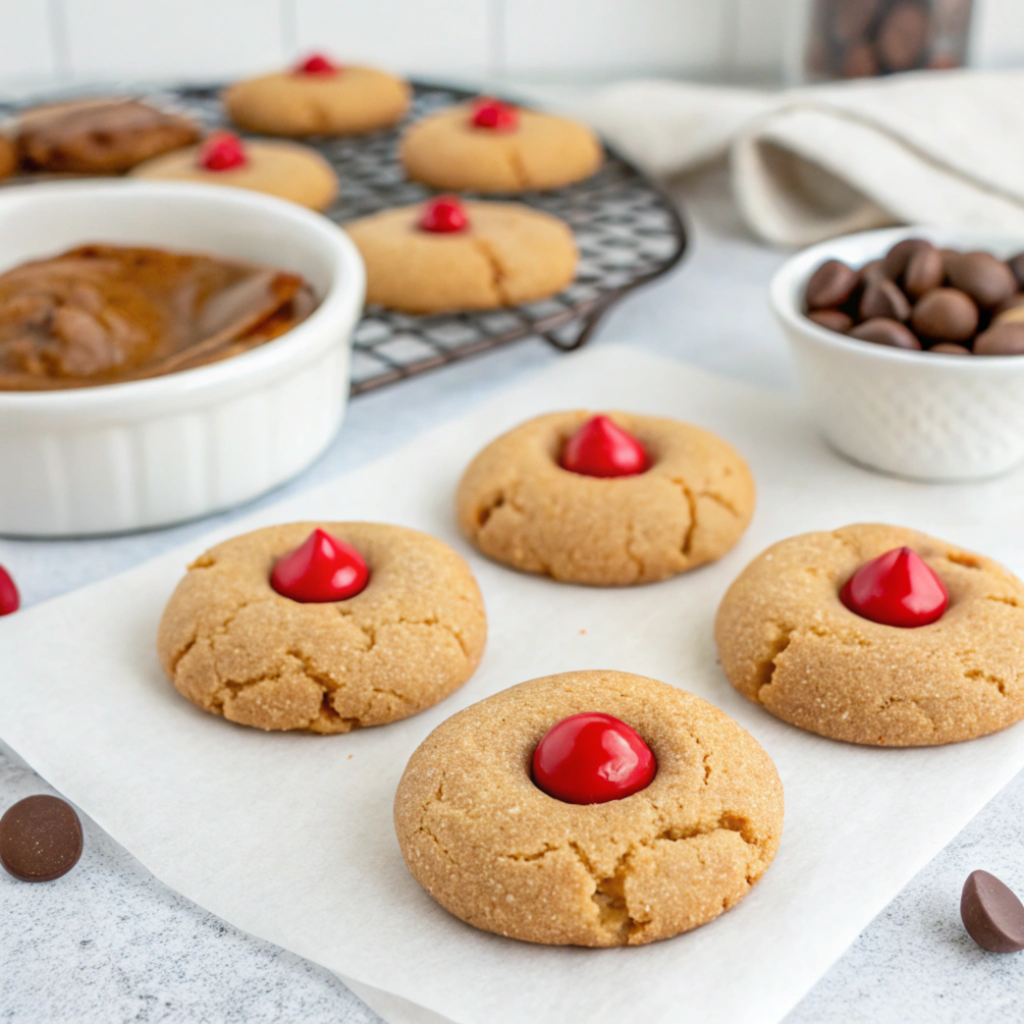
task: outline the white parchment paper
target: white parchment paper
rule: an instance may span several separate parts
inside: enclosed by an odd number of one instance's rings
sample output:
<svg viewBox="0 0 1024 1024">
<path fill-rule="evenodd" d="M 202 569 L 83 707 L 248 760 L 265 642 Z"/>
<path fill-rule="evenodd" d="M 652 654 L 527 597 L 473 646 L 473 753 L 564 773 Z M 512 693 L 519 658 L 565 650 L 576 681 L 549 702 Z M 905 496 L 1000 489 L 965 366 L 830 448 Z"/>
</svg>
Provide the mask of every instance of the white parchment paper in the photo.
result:
<svg viewBox="0 0 1024 1024">
<path fill-rule="evenodd" d="M 970 486 L 926 486 L 886 478 L 854 467 L 823 447 L 794 402 L 633 351 L 609 347 L 565 359 L 536 378 L 369 466 L 118 577 L 0 621 L 0 737 L 172 888 L 238 926 L 341 973 L 385 1013 L 412 1003 L 461 1024 L 526 1024 L 537 1021 L 769 1023 L 783 1016 L 870 920 L 1024 763 L 1024 728 L 949 748 L 900 751 L 860 748 L 820 739 L 779 722 L 732 691 L 716 662 L 711 623 L 721 594 L 747 561 L 768 544 L 791 534 L 867 520 L 908 524 L 995 556 L 1019 574 L 1024 570 L 1024 473 Z M 644 948 L 601 951 L 537 947 L 478 932 L 450 916 L 421 891 L 404 867 L 390 821 L 393 793 L 408 756 L 431 729 L 460 708 L 516 682 L 557 671 L 607 667 L 650 675 L 702 695 L 754 733 L 775 760 L 786 788 L 786 830 L 776 862 L 752 894 L 730 913 L 693 933 Z M 485 594 L 491 630 L 487 653 L 477 676 L 444 704 L 403 722 L 337 737 L 262 734 L 202 713 L 178 695 L 159 670 L 153 642 L 162 607 L 188 561 L 228 533 L 298 518 L 385 520 L 424 529 L 452 544 L 468 558 Z M 571 587 L 508 571 L 475 555 L 453 527 L 452 495 L 462 468 L 483 442 L 531 415 L 565 407 L 619 408 L 684 418 L 722 434 L 749 459 L 760 489 L 758 513 L 741 545 L 720 563 L 661 584 L 621 591 Z"/>
</svg>

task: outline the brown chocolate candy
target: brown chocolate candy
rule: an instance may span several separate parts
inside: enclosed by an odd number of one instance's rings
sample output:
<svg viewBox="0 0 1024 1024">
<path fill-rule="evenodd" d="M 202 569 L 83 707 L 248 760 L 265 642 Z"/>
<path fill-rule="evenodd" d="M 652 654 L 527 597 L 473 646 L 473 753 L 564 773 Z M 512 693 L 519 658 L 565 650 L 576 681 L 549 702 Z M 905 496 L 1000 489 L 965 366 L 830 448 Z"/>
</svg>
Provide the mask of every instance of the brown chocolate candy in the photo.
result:
<svg viewBox="0 0 1024 1024">
<path fill-rule="evenodd" d="M 884 259 L 879 258 L 869 262 L 862 267 L 860 272 L 863 281 L 865 285 L 875 281 L 887 279 L 885 268 Z"/>
<path fill-rule="evenodd" d="M 930 247 L 931 243 L 923 239 L 913 238 L 907 238 L 897 243 L 888 251 L 883 260 L 883 264 L 886 275 L 893 280 L 900 280 L 912 256 L 922 247 Z"/>
<path fill-rule="evenodd" d="M 80 858 L 83 847 L 83 836 L 80 822 L 75 812 L 68 803 L 57 797 L 42 794 L 25 798 L 9 808 L 0 820 L 0 864 L 14 877 L 24 881 L 39 882 L 49 881 L 60 877 L 72 869 Z"/>
<path fill-rule="evenodd" d="M 852 329 L 848 334 L 858 339 L 876 344 L 909 350 L 921 350 L 922 346 L 920 342 L 908 328 L 897 320 L 879 317 L 865 321 Z"/>
<path fill-rule="evenodd" d="M 973 350 L 976 355 L 1015 355 L 1024 353 L 1024 323 L 1018 322 L 997 323 L 979 335 L 975 340 Z"/>
<path fill-rule="evenodd" d="M 1020 253 L 1010 258 L 1007 262 L 1017 281 L 1019 286 L 1024 288 L 1024 253 Z"/>
<path fill-rule="evenodd" d="M 962 345 L 950 342 L 940 342 L 927 350 L 929 353 L 955 355 L 960 356 L 970 356 L 972 353 L 970 349 Z"/>
<path fill-rule="evenodd" d="M 914 250 L 911 255 L 903 275 L 903 286 L 907 293 L 916 300 L 927 292 L 939 287 L 943 284 L 945 277 L 945 267 L 942 253 L 928 242 Z"/>
<path fill-rule="evenodd" d="M 893 8 L 883 22 L 878 34 L 877 45 L 880 54 L 887 68 L 892 71 L 908 70 L 918 64 L 923 56 L 927 41 L 929 22 L 927 13 L 919 4 L 908 2 Z"/>
<path fill-rule="evenodd" d="M 996 320 L 1004 313 L 1024 306 L 1024 292 L 1016 292 L 997 306 L 993 312 Z"/>
<path fill-rule="evenodd" d="M 911 326 L 918 335 L 931 341 L 944 341 L 961 342 L 969 340 L 977 330 L 979 318 L 977 307 L 967 294 L 952 288 L 937 288 L 923 296 L 914 307 L 911 319 Z"/>
<path fill-rule="evenodd" d="M 859 317 L 863 320 L 881 317 L 906 322 L 911 316 L 911 304 L 899 286 L 885 278 L 867 285 L 863 293 L 859 306 Z"/>
<path fill-rule="evenodd" d="M 832 259 L 827 261 L 814 272 L 807 284 L 805 297 L 808 309 L 815 310 L 839 307 L 849 300 L 860 283 L 860 274 L 839 260 Z"/>
<path fill-rule="evenodd" d="M 1024 949 L 1024 906 L 1012 890 L 992 874 L 983 870 L 976 870 L 969 875 L 963 887 L 960 908 L 962 921 L 968 933 L 977 944 L 988 951 L 1002 953 L 1017 952 Z"/>
<path fill-rule="evenodd" d="M 814 310 L 807 314 L 808 318 L 824 328 L 840 333 L 846 333 L 853 325 L 853 319 L 843 311 L 837 309 Z"/>
<path fill-rule="evenodd" d="M 986 252 L 953 253 L 945 260 L 946 272 L 951 284 L 969 295 L 980 307 L 994 307 L 1017 291 L 1017 281 L 1009 266 L 1003 261 Z"/>
</svg>

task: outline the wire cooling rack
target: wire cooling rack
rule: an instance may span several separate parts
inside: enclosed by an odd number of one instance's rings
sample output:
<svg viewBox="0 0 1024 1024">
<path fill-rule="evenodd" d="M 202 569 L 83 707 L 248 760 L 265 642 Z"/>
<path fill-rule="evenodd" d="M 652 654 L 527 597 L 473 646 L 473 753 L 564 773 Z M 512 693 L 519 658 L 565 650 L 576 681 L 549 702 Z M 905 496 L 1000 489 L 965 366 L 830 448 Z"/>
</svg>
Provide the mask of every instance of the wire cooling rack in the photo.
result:
<svg viewBox="0 0 1024 1024">
<path fill-rule="evenodd" d="M 576 278 L 569 287 L 546 301 L 492 311 L 414 316 L 369 306 L 354 333 L 351 388 L 353 396 L 525 338 L 540 337 L 565 352 L 584 345 L 607 309 L 633 289 L 666 273 L 682 259 L 687 243 L 686 230 L 674 204 L 661 189 L 621 155 L 608 147 L 603 168 L 589 180 L 561 189 L 495 197 L 514 199 L 562 218 L 572 227 L 581 256 Z M 303 139 L 329 160 L 341 179 L 341 194 L 325 215 L 340 224 L 387 208 L 421 202 L 433 193 L 425 186 L 406 180 L 397 155 L 399 135 L 407 123 L 476 95 L 456 88 L 416 82 L 411 110 L 403 123 L 393 129 L 355 137 Z M 230 128 L 219 100 L 220 84 L 141 91 L 137 88 L 111 90 L 104 95 L 132 94 L 180 107 L 210 128 Z M 0 105 L 0 111 L 12 115 L 27 104 Z"/>
</svg>

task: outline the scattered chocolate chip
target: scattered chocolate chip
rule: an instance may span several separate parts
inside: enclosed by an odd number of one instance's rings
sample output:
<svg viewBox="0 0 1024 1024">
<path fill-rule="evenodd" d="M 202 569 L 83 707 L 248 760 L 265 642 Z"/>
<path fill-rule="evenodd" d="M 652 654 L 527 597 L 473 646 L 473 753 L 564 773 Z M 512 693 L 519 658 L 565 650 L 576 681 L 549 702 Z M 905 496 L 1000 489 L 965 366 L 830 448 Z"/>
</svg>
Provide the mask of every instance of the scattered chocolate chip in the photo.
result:
<svg viewBox="0 0 1024 1024">
<path fill-rule="evenodd" d="M 923 296 L 914 307 L 911 319 L 911 326 L 918 335 L 931 341 L 945 341 L 962 342 L 970 339 L 977 329 L 979 317 L 977 308 L 967 294 L 952 288 L 937 288 Z"/>
<path fill-rule="evenodd" d="M 868 284 L 863 293 L 859 306 L 859 314 L 862 321 L 880 317 L 892 319 L 904 322 L 911 317 L 911 304 L 899 286 L 886 279 Z"/>
<path fill-rule="evenodd" d="M 919 298 L 927 292 L 939 287 L 943 284 L 945 273 L 944 259 L 940 251 L 926 242 L 912 253 L 903 275 L 903 286 L 908 294 L 915 299 Z"/>
<path fill-rule="evenodd" d="M 859 324 L 850 331 L 850 335 L 864 341 L 886 346 L 910 350 L 921 350 L 922 345 L 910 330 L 903 324 L 896 320 L 885 318 L 874 318 Z"/>
<path fill-rule="evenodd" d="M 860 272 L 862 279 L 865 284 L 880 280 L 887 279 L 884 263 L 884 259 L 879 258 L 871 261 L 864 265 Z"/>
<path fill-rule="evenodd" d="M 883 260 L 883 264 L 886 276 L 895 281 L 901 278 L 913 254 L 921 247 L 928 247 L 932 244 L 923 239 L 908 238 L 896 243 L 887 253 Z"/>
<path fill-rule="evenodd" d="M 808 318 L 826 329 L 845 334 L 853 325 L 853 318 L 839 309 L 825 309 L 812 311 L 807 314 Z"/>
<path fill-rule="evenodd" d="M 1020 287 L 1024 288 L 1024 253 L 1020 253 L 1010 258 L 1007 262 Z"/>
<path fill-rule="evenodd" d="M 83 847 L 82 829 L 77 815 L 68 803 L 57 797 L 46 795 L 36 795 L 24 799 L 10 807 L 0 820 L 0 864 L 14 877 L 24 881 L 39 882 L 54 880 L 69 872 L 79 860 Z"/>
<path fill-rule="evenodd" d="M 947 274 L 952 285 L 967 293 L 979 305 L 985 307 L 996 306 L 1017 291 L 1017 281 L 1008 265 L 989 253 L 978 251 L 952 254 L 945 261 Z"/>
<path fill-rule="evenodd" d="M 808 282 L 805 295 L 808 308 L 812 310 L 840 307 L 850 299 L 860 282 L 860 274 L 839 260 L 829 260 L 816 270 Z"/>
<path fill-rule="evenodd" d="M 965 346 L 950 342 L 941 342 L 928 349 L 929 353 L 944 354 L 962 356 L 968 356 L 972 355 L 971 350 Z"/>
<path fill-rule="evenodd" d="M 998 323 L 982 333 L 975 339 L 973 350 L 976 355 L 1014 355 L 1024 353 L 1024 323 L 1018 322 Z"/>
<path fill-rule="evenodd" d="M 983 870 L 976 870 L 969 875 L 963 887 L 960 908 L 962 921 L 968 933 L 977 944 L 988 951 L 1001 953 L 1016 952 L 1024 949 L 1024 906 L 1013 891 L 993 875 Z"/>
</svg>

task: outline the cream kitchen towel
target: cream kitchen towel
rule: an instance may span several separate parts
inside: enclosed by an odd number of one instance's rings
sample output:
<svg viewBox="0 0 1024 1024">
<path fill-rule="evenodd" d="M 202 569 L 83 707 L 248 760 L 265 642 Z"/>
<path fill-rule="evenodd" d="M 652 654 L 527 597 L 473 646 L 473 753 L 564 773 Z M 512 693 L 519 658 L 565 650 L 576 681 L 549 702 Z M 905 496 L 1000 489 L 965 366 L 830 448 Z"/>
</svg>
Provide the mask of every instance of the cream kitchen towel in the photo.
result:
<svg viewBox="0 0 1024 1024">
<path fill-rule="evenodd" d="M 735 198 L 751 229 L 767 241 L 785 245 L 804 245 L 847 232 L 902 222 L 993 227 L 1024 232 L 1024 108 L 1017 91 L 1024 86 L 1024 72 L 981 73 L 961 71 L 916 73 L 884 79 L 808 87 L 775 94 L 664 81 L 637 81 L 615 86 L 587 103 L 579 112 L 617 146 L 652 173 L 662 176 L 682 171 L 726 154 L 730 155 Z"/>
</svg>

